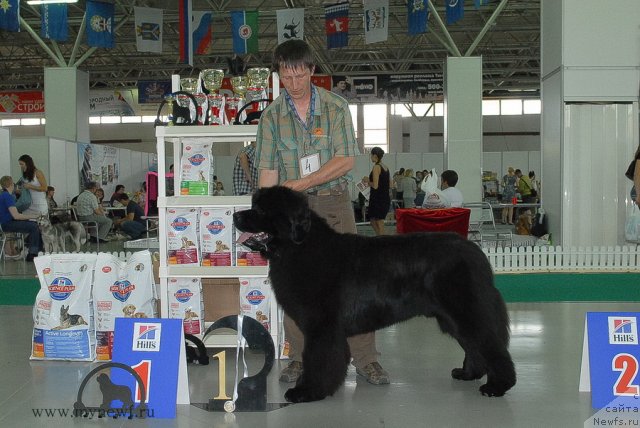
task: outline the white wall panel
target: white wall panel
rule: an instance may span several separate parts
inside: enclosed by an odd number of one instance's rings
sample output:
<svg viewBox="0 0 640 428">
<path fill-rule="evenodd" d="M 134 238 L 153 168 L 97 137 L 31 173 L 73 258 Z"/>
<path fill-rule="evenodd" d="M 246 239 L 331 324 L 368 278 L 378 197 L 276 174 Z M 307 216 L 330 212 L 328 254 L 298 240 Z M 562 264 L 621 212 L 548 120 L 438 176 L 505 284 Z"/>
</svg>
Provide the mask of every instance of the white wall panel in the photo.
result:
<svg viewBox="0 0 640 428">
<path fill-rule="evenodd" d="M 6 128 L 0 128 L 0 153 L 4 153 L 6 155 L 0 157 L 0 171 L 2 171 L 1 175 L 8 175 L 11 170 L 11 159 L 9 155 L 11 151 L 10 148 L 11 133 L 10 129 Z"/>
</svg>

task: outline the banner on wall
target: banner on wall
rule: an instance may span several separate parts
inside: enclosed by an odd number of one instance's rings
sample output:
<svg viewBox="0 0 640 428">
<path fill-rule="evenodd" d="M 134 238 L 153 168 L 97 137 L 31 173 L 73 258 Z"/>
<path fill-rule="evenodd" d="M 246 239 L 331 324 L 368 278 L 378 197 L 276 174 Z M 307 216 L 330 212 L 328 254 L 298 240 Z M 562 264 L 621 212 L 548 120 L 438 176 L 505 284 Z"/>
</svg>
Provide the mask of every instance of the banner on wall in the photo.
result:
<svg viewBox="0 0 640 428">
<path fill-rule="evenodd" d="M 131 116 L 135 115 L 133 108 L 129 105 L 120 92 L 116 91 L 90 91 L 89 98 L 89 116 Z"/>
<path fill-rule="evenodd" d="M 443 98 L 443 74 L 439 72 L 427 73 L 367 76 L 332 76 L 333 84 L 332 91 L 341 95 L 348 100 L 355 100 L 369 102 L 430 102 Z"/>
<path fill-rule="evenodd" d="M 138 104 L 161 103 L 164 99 L 164 95 L 171 93 L 172 86 L 170 80 L 163 80 L 159 81 L 138 81 L 137 90 L 138 88 Z"/>
<path fill-rule="evenodd" d="M 40 114 L 44 113 L 44 91 L 0 91 L 0 113 L 17 114 Z"/>
<path fill-rule="evenodd" d="M 91 181 L 95 181 L 104 191 L 105 198 L 107 202 L 115 190 L 115 186 L 119 184 L 120 176 L 120 171 L 119 152 L 117 148 L 108 146 L 92 144 L 80 143 L 78 146 L 78 156 L 80 176 L 80 186 L 81 190 L 85 188 L 86 184 Z"/>
</svg>

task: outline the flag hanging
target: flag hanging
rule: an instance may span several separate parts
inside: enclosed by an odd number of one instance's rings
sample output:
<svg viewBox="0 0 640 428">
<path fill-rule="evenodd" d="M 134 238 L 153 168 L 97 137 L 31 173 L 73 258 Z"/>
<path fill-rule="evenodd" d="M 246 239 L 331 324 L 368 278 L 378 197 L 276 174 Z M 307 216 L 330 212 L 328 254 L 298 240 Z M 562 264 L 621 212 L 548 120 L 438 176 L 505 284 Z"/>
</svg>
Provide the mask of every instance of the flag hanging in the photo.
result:
<svg viewBox="0 0 640 428">
<path fill-rule="evenodd" d="M 327 37 L 327 49 L 344 47 L 348 45 L 348 32 L 349 10 L 349 1 L 344 1 L 335 4 L 325 5 L 325 26 Z"/>
<path fill-rule="evenodd" d="M 489 4 L 489 1 L 491 0 L 475 0 L 475 8 L 478 9 L 482 6 L 485 5 Z"/>
<path fill-rule="evenodd" d="M 233 50 L 235 54 L 258 53 L 258 11 L 232 11 Z"/>
<path fill-rule="evenodd" d="M 105 3 L 88 0 L 86 8 L 86 28 L 87 42 L 89 46 L 103 48 L 113 48 L 115 44 L 113 35 L 114 17 L 114 3 Z"/>
<path fill-rule="evenodd" d="M 297 8 L 295 9 L 285 9 L 277 10 L 277 18 L 278 44 L 280 44 L 287 40 L 295 39 L 304 40 L 304 8 Z"/>
<path fill-rule="evenodd" d="M 142 52 L 162 53 L 163 40 L 162 36 L 163 20 L 163 10 L 158 8 L 134 7 L 135 20 L 136 40 L 137 51 Z"/>
<path fill-rule="evenodd" d="M 194 53 L 200 55 L 205 55 L 209 53 L 212 41 L 212 12 L 208 11 L 194 11 L 192 14 L 192 33 Z"/>
<path fill-rule="evenodd" d="M 67 41 L 68 35 L 68 25 L 67 4 L 43 4 L 40 9 L 41 13 L 41 25 L 40 34 L 42 38 L 63 42 Z"/>
<path fill-rule="evenodd" d="M 418 35 L 427 31 L 428 13 L 428 0 L 409 0 L 407 7 L 408 7 L 408 35 Z"/>
<path fill-rule="evenodd" d="M 464 14 L 464 0 L 446 0 L 446 18 L 447 24 L 452 24 L 463 18 Z"/>
<path fill-rule="evenodd" d="M 193 41 L 191 28 L 192 22 L 192 0 L 180 0 L 178 5 L 179 13 L 179 52 L 180 62 L 188 64 L 193 67 Z"/>
<path fill-rule="evenodd" d="M 8 31 L 18 32 L 20 28 L 19 23 L 19 18 L 20 4 L 19 0 L 0 0 L 0 29 L 4 29 Z"/>
<path fill-rule="evenodd" d="M 389 5 L 388 0 L 364 0 L 363 5 L 363 9 L 365 37 L 365 43 L 367 44 L 386 41 L 388 38 L 388 27 Z"/>
</svg>

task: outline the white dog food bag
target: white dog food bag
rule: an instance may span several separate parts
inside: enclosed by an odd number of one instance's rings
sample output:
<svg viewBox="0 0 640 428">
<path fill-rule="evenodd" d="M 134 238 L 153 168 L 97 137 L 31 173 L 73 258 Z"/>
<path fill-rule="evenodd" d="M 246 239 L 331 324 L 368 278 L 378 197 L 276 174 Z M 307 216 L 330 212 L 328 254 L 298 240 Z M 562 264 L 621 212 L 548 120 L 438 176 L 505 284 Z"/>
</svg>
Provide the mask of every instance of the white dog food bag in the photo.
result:
<svg viewBox="0 0 640 428">
<path fill-rule="evenodd" d="M 138 318 L 152 318 L 156 316 L 155 307 L 155 287 L 153 278 L 151 254 L 147 249 L 131 255 L 126 262 L 115 256 L 105 253 L 99 253 L 96 260 L 93 292 L 94 310 L 96 321 L 96 335 L 97 343 L 96 352 L 97 360 L 104 361 L 111 361 L 114 336 L 115 318 L 119 317 Z"/>
<path fill-rule="evenodd" d="M 235 266 L 267 266 L 268 264 L 267 260 L 261 255 L 259 251 L 255 251 L 245 246 L 240 243 L 243 233 L 234 227 L 234 252 L 235 256 L 234 263 Z M 251 207 L 245 206 L 239 206 L 234 208 L 236 212 L 249 209 Z"/>
<path fill-rule="evenodd" d="M 168 290 L 169 318 L 183 320 L 183 326 L 185 334 L 201 334 L 204 330 L 204 307 L 201 282 L 200 278 L 168 278 Z"/>
<path fill-rule="evenodd" d="M 91 290 L 96 254 L 54 254 L 35 258 L 34 261 L 41 288 L 37 295 L 33 311 L 34 324 L 31 359 L 38 360 L 60 360 L 93 361 L 95 357 L 95 331 L 93 323 L 91 300 Z"/>
<path fill-rule="evenodd" d="M 170 265 L 187 265 L 198 266 L 200 259 L 198 235 L 198 210 L 194 208 L 171 208 L 166 210 L 167 232 L 167 248 L 168 258 L 167 263 Z"/>
<path fill-rule="evenodd" d="M 227 207 L 225 208 L 205 208 L 201 209 L 199 217 L 200 247 L 201 248 L 202 266 L 232 266 L 233 228 L 233 208 Z"/>
<path fill-rule="evenodd" d="M 264 326 L 267 331 L 271 332 L 272 321 L 270 318 L 270 306 L 272 298 L 272 292 L 269 278 L 265 277 L 249 277 L 245 278 L 239 278 L 240 286 L 240 309 L 242 314 L 254 318 Z"/>
<path fill-rule="evenodd" d="M 214 165 L 213 157 L 211 151 L 212 144 L 205 139 L 199 138 L 182 138 L 183 150 L 180 165 L 180 195 L 184 196 L 193 195 L 212 195 L 215 186 L 213 185 Z"/>
</svg>

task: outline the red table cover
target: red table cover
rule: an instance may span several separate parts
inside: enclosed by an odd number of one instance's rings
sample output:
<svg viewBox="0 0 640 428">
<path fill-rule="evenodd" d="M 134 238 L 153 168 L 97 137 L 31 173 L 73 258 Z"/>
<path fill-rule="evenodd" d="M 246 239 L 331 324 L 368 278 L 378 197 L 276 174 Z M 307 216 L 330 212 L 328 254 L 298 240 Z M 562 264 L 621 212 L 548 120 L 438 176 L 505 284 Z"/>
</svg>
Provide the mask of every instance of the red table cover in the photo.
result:
<svg viewBox="0 0 640 428">
<path fill-rule="evenodd" d="M 408 209 L 396 209 L 396 222 L 397 233 L 406 233 L 422 231 L 433 232 L 455 232 L 466 238 L 468 230 L 470 217 L 470 209 L 463 208 L 429 209 L 413 208 Z"/>
</svg>

